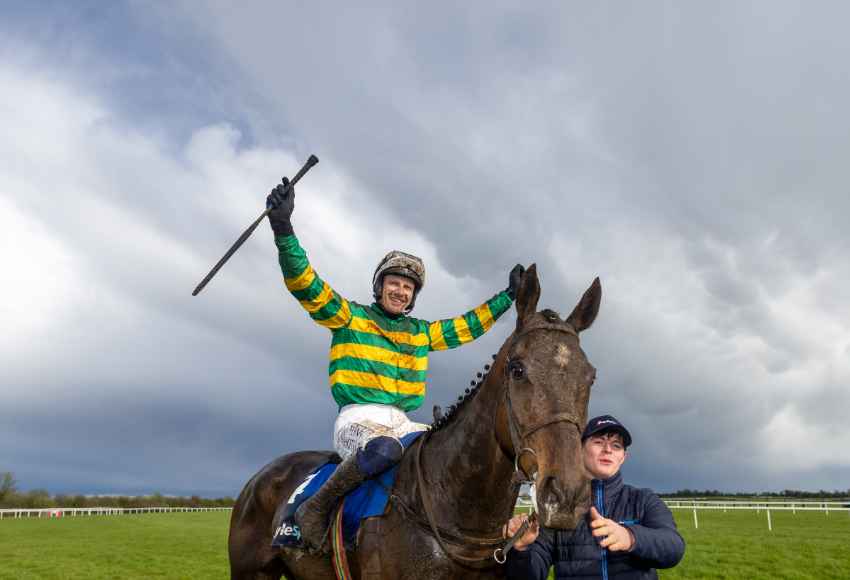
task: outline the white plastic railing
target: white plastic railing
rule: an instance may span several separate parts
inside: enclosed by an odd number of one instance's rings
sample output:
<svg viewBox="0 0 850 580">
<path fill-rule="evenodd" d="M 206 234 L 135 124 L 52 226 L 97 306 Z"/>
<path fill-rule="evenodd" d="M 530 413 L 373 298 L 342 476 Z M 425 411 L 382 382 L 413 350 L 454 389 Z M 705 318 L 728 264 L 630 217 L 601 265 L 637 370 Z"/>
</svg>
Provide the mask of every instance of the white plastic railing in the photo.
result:
<svg viewBox="0 0 850 580">
<path fill-rule="evenodd" d="M 738 506 L 759 507 L 763 508 L 768 507 L 772 509 L 784 506 L 793 507 L 815 507 L 822 510 L 827 509 L 850 508 L 850 500 L 836 501 L 814 500 L 783 500 L 773 499 L 769 500 L 751 499 L 716 500 L 681 498 L 662 498 L 665 503 L 669 506 L 684 507 L 698 507 L 703 506 L 710 507 L 719 505 L 724 506 Z"/>
<path fill-rule="evenodd" d="M 129 508 L 107 507 L 63 508 L 53 508 L 31 509 L 24 508 L 0 509 L 0 519 L 9 518 L 26 518 L 35 517 L 39 518 L 76 517 L 106 515 L 118 515 L 150 513 L 191 512 L 218 511 L 231 511 L 231 507 L 164 507 L 151 507 Z"/>
<path fill-rule="evenodd" d="M 771 532 L 773 527 L 771 512 L 784 511 L 790 511 L 796 514 L 797 511 L 812 511 L 823 512 L 827 516 L 832 512 L 846 512 L 850 515 L 850 501 L 834 501 L 800 500 L 796 501 L 780 500 L 699 500 L 677 499 L 663 499 L 670 509 L 681 509 L 692 510 L 694 527 L 699 528 L 698 510 L 743 510 L 754 511 L 760 515 L 762 510 L 765 511 L 767 528 Z"/>
<path fill-rule="evenodd" d="M 845 511 L 850 512 L 850 501 L 824 501 L 800 500 L 794 501 L 784 500 L 700 500 L 661 498 L 670 509 L 717 510 L 751 510 L 759 512 L 763 510 L 770 511 L 820 511 L 827 513 L 835 511 Z"/>
</svg>

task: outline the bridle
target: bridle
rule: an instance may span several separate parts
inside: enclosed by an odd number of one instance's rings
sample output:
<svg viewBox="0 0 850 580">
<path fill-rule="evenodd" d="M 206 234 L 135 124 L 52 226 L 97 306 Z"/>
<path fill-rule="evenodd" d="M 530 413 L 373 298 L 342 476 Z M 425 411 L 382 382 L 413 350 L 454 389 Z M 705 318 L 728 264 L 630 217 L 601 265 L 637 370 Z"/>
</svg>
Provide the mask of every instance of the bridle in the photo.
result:
<svg viewBox="0 0 850 580">
<path fill-rule="evenodd" d="M 419 496 L 431 531 L 443 551 L 456 563 L 464 567 L 481 568 L 492 566 L 492 557 L 500 564 L 504 562 L 504 555 L 525 529 L 521 529 L 513 538 L 505 542 L 505 537 L 478 538 L 444 529 L 442 531 L 436 522 L 422 467 L 422 450 L 431 432 L 426 432 L 418 442 L 415 458 L 415 466 Z M 563 422 L 571 423 L 581 433 L 580 418 L 572 412 L 560 412 L 546 417 L 523 429 L 517 422 L 510 395 L 512 378 L 509 369 L 509 365 L 505 365 L 505 371 L 508 376 L 505 391 L 509 428 L 515 455 L 514 460 L 516 484 L 534 480 L 520 466 L 519 459 L 522 454 L 529 453 L 536 457 L 536 452 L 530 447 L 524 445 L 525 440 L 534 433 L 548 426 Z M 470 545 L 478 549 L 498 547 L 493 554 L 482 557 L 468 557 L 453 552 L 446 544 L 443 535 L 452 536 L 455 544 Z M 578 333 L 570 325 L 548 322 L 535 325 L 514 335 L 511 347 L 521 338 L 532 332 L 540 330 L 552 330 L 566 333 L 577 337 Z M 501 552 L 502 559 L 495 555 Z"/>
<path fill-rule="evenodd" d="M 506 405 L 508 412 L 508 423 L 514 454 L 515 477 L 518 483 L 529 483 L 534 481 L 535 473 L 527 474 L 519 462 L 521 456 L 527 453 L 537 458 L 536 453 L 533 448 L 525 444 L 526 439 L 536 432 L 555 423 L 565 422 L 572 424 L 580 434 L 582 430 L 581 417 L 570 411 L 565 411 L 546 416 L 529 426 L 522 428 L 517 420 L 511 397 L 511 388 L 513 379 L 510 375 L 510 362 L 504 366 L 508 381 L 505 390 Z M 512 347 L 523 337 L 534 331 L 542 330 L 562 332 L 578 338 L 578 334 L 571 325 L 548 322 L 534 326 L 514 335 L 512 342 Z"/>
</svg>

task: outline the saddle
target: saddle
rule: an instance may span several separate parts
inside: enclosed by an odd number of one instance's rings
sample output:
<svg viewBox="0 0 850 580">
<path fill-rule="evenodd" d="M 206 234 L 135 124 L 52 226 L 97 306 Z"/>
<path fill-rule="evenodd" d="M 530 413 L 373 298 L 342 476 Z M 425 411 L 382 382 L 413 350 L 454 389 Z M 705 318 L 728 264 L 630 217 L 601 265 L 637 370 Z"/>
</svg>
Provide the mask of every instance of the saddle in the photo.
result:
<svg viewBox="0 0 850 580">
<path fill-rule="evenodd" d="M 390 494 L 394 485 L 399 463 L 374 478 L 365 481 L 343 498 L 342 516 L 343 536 L 346 545 L 351 546 L 355 544 L 358 530 L 363 519 L 384 514 Z M 285 498 L 277 509 L 273 532 L 272 547 L 279 548 L 302 548 L 301 533 L 295 518 L 295 513 L 301 504 L 317 492 L 338 467 L 340 461 L 338 456 L 334 456 L 331 460 L 323 464 L 312 472 L 298 485 L 290 496 Z M 424 431 L 419 431 L 406 435 L 400 439 L 406 451 Z"/>
</svg>

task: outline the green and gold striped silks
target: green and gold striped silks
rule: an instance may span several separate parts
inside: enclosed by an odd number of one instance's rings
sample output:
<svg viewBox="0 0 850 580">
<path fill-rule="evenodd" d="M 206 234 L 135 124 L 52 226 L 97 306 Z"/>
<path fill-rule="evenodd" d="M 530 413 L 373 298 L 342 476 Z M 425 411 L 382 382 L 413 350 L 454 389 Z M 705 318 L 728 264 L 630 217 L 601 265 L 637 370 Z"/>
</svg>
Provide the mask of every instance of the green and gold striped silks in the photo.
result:
<svg viewBox="0 0 850 580">
<path fill-rule="evenodd" d="M 417 409 L 424 401 L 429 351 L 455 348 L 472 341 L 485 333 L 513 303 L 507 293 L 501 292 L 476 308 L 458 317 L 431 322 L 407 316 L 390 317 L 376 303 L 366 306 L 343 298 L 316 274 L 295 236 L 280 236 L 275 239 L 279 250 L 279 260 L 286 286 L 315 322 L 331 330 L 332 338 L 330 353 L 329 380 L 333 397 L 340 407 L 354 403 L 374 403 L 391 404 L 405 411 Z"/>
</svg>

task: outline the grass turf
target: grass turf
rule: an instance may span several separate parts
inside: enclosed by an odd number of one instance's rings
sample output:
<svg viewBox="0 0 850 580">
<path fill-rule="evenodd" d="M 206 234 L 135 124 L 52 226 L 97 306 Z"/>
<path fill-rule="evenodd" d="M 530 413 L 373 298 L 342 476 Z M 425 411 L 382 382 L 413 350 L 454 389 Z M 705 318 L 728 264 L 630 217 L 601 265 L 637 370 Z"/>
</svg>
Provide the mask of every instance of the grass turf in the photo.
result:
<svg viewBox="0 0 850 580">
<path fill-rule="evenodd" d="M 698 510 L 698 528 L 694 526 L 693 510 L 677 509 L 673 511 L 679 530 L 686 542 L 686 551 L 683 560 L 674 568 L 658 571 L 661 580 L 850 580 L 850 517 L 847 512 L 832 512 L 828 516 L 823 512 L 771 512 L 773 532 L 768 530 L 766 511 L 744 510 Z M 555 578 L 550 571 L 549 579 Z"/>
<path fill-rule="evenodd" d="M 0 580 L 82 579 L 192 579 L 205 580 L 228 579 L 227 540 L 230 511 L 83 517 L 68 517 L 57 519 L 0 519 Z"/>
<path fill-rule="evenodd" d="M 73 518 L 0 520 L 0 580 L 70 579 L 148 579 L 153 578 L 213 580 L 229 578 L 226 545 L 229 512 L 196 512 L 191 513 L 82 517 Z M 850 578 L 850 515 L 846 512 L 832 512 L 828 516 L 821 512 L 771 512 L 773 531 L 768 532 L 765 511 L 698 511 L 699 528 L 695 530 L 692 510 L 673 510 L 680 530 L 687 543 L 685 558 L 676 568 L 660 571 L 662 580 L 695 579 L 719 579 L 822 580 Z"/>
<path fill-rule="evenodd" d="M 814 511 L 771 511 L 772 531 L 768 531 L 766 511 L 735 510 L 726 512 L 719 510 L 697 510 L 699 527 L 695 528 L 692 510 L 677 509 L 672 511 L 687 546 L 684 559 L 677 567 L 659 572 L 662 580 L 695 579 L 717 579 L 822 580 L 850 578 L 850 515 L 846 511 L 829 513 Z"/>
</svg>

